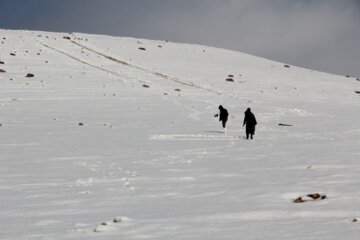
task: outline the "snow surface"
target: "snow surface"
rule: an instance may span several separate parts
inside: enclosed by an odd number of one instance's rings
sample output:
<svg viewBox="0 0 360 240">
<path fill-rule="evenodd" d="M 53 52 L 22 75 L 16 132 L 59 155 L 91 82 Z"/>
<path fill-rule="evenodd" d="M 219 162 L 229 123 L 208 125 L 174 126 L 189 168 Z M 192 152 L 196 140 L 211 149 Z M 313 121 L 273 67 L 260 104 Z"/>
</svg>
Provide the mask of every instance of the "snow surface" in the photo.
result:
<svg viewBox="0 0 360 240">
<path fill-rule="evenodd" d="M 0 30 L 0 69 L 7 71 L 0 73 L 0 238 L 9 240 L 70 239 L 207 239 L 359 239 L 360 225 L 360 148 L 360 95 L 354 92 L 360 90 L 360 82 L 351 77 L 337 76 L 296 67 L 232 51 L 202 46 L 161 41 L 80 34 Z M 254 141 L 244 139 L 243 113 L 250 106 L 259 122 Z M 224 134 L 218 119 L 213 117 L 221 103 L 229 112 L 228 133 Z M 325 200 L 314 200 L 308 197 L 311 192 L 326 195 Z M 307 201 L 301 203 L 292 202 L 300 197 Z M 31 79 L 24 76 L 29 73 L 35 74 Z M 225 81 L 232 74 L 234 82 Z M 279 122 L 293 126 L 278 126 Z"/>
</svg>

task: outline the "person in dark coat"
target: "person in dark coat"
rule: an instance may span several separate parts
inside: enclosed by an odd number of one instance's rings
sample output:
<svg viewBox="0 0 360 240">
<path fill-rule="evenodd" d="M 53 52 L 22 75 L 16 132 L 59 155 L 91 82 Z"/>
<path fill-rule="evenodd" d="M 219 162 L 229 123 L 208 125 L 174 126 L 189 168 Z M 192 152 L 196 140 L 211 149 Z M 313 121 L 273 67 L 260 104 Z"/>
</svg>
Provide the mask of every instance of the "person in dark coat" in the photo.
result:
<svg viewBox="0 0 360 240">
<path fill-rule="evenodd" d="M 257 124 L 257 122 L 254 114 L 252 113 L 250 108 L 248 108 L 245 112 L 245 118 L 244 116 L 243 126 L 247 125 L 246 126 L 246 138 L 249 139 L 249 134 L 252 140 L 255 133 L 255 127 Z"/>
<path fill-rule="evenodd" d="M 226 132 L 226 123 L 228 119 L 228 113 L 227 109 L 223 108 L 221 104 L 219 107 L 220 112 L 219 115 L 219 121 L 222 121 L 222 125 L 224 129 L 224 132 Z"/>
</svg>

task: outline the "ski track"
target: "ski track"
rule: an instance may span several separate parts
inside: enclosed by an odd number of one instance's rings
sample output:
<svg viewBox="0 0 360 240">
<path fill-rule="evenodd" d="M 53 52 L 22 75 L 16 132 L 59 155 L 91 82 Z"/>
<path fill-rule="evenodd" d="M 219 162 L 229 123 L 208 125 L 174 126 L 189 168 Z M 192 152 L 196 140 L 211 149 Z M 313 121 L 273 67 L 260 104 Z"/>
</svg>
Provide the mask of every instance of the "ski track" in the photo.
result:
<svg viewBox="0 0 360 240">
<path fill-rule="evenodd" d="M 153 75 L 162 79 L 169 80 L 178 84 L 183 85 L 213 93 L 220 95 L 228 95 L 217 91 L 199 86 L 192 83 L 188 83 L 180 80 L 178 78 L 170 77 L 164 74 L 148 70 L 138 66 L 133 65 L 110 56 L 108 56 L 100 52 L 94 50 L 88 47 L 78 43 L 74 41 L 69 41 L 72 43 L 82 48 L 94 53 L 107 59 L 113 62 L 139 70 Z M 37 41 L 42 45 L 47 48 L 66 56 L 73 60 L 101 71 L 114 75 L 123 79 L 129 76 L 122 75 L 114 71 L 109 70 L 95 65 L 87 62 L 66 52 L 62 51 L 40 41 Z M 146 85 L 145 81 L 137 80 L 139 82 Z M 121 82 L 126 83 L 124 80 L 119 79 Z"/>
<path fill-rule="evenodd" d="M 171 77 L 165 74 L 149 70 L 142 67 L 133 65 L 124 61 L 122 61 L 95 50 L 86 46 L 75 41 L 71 40 L 70 42 L 82 48 L 92 52 L 112 61 L 116 63 L 131 67 L 142 71 L 148 73 L 153 74 L 153 75 L 161 78 L 167 80 L 183 85 L 203 90 L 214 93 L 218 95 L 227 95 L 225 94 L 215 90 L 199 86 L 194 84 L 195 83 L 190 83 L 186 82 L 174 77 Z"/>
<path fill-rule="evenodd" d="M 38 41 L 39 43 L 45 47 L 70 58 L 75 61 L 80 63 L 91 67 L 104 72 L 114 75 L 121 78 L 121 79 L 117 78 L 120 81 L 124 83 L 127 81 L 121 80 L 129 77 L 126 76 L 113 71 L 100 67 L 87 62 L 68 53 L 61 50 L 55 48 L 51 46 L 40 41 Z M 139 82 L 145 84 L 146 82 L 140 80 L 136 80 Z"/>
</svg>

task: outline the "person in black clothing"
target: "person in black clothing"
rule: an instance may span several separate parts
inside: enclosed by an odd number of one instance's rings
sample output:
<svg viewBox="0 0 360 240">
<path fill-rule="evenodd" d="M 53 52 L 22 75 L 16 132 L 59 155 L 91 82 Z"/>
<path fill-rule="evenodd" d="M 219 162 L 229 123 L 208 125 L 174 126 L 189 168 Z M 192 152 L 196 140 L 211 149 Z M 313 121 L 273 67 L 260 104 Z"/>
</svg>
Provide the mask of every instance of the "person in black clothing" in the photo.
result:
<svg viewBox="0 0 360 240">
<path fill-rule="evenodd" d="M 255 133 L 255 127 L 257 124 L 257 122 L 254 114 L 252 113 L 250 108 L 248 108 L 245 112 L 245 118 L 244 116 L 243 126 L 247 125 L 246 126 L 246 138 L 249 139 L 249 134 L 252 140 Z"/>
<path fill-rule="evenodd" d="M 228 119 L 228 111 L 220 105 L 219 108 L 220 112 L 219 117 L 219 121 L 222 121 L 222 125 L 224 129 L 224 132 L 226 132 L 226 123 Z"/>
</svg>

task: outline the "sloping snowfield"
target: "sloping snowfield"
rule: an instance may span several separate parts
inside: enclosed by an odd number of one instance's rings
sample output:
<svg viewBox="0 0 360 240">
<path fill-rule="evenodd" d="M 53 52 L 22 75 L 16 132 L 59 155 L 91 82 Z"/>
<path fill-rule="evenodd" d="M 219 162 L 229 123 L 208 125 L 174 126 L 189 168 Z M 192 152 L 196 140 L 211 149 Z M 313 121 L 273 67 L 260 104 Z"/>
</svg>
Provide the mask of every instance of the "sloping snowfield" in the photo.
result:
<svg viewBox="0 0 360 240">
<path fill-rule="evenodd" d="M 264 239 L 358 239 L 360 231 L 360 94 L 360 82 L 355 78 L 321 73 L 222 49 L 160 41 L 79 34 L 0 30 L 0 239 L 12 240 L 93 239 L 144 239 L 183 240 Z M 255 114 L 258 122 L 254 141 L 244 139 L 243 113 L 249 106 Z M 220 103 L 229 110 L 230 116 L 226 135 L 214 115 Z M 306 196 L 316 193 L 323 197 Z"/>
</svg>

